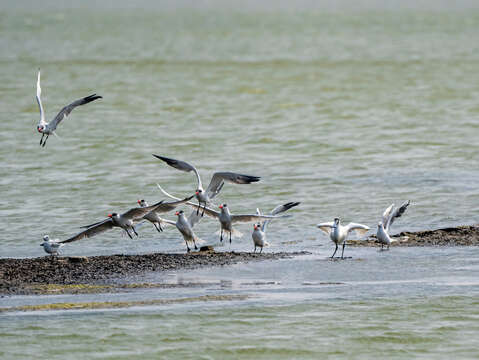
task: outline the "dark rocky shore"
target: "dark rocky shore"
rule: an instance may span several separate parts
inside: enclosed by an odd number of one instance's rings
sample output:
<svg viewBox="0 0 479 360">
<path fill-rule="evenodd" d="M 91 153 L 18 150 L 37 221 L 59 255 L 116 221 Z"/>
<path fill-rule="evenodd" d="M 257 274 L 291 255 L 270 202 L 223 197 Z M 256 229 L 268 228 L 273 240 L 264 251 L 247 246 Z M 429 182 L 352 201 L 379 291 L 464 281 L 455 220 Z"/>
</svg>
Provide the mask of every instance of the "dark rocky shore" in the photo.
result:
<svg viewBox="0 0 479 360">
<path fill-rule="evenodd" d="M 416 232 L 402 232 L 391 237 L 397 240 L 391 244 L 391 247 L 396 247 L 403 246 L 407 247 L 420 246 L 420 247 L 427 246 L 479 246 L 479 225 L 472 226 L 463 226 Z M 357 246 L 381 246 L 376 241 L 375 235 L 366 240 L 354 240 L 346 242 L 348 245 Z"/>
<path fill-rule="evenodd" d="M 208 266 L 228 265 L 243 262 L 270 260 L 278 259 L 307 254 L 307 252 L 288 253 L 284 252 L 276 253 L 264 253 L 222 252 L 206 251 L 186 254 L 168 254 L 160 253 L 140 255 L 120 255 L 85 257 L 55 257 L 47 256 L 36 258 L 12 259 L 8 258 L 0 259 L 0 294 L 17 294 L 48 293 L 49 285 L 76 285 L 83 284 L 94 285 L 119 284 L 126 278 L 148 272 L 171 271 L 183 269 L 191 269 Z M 91 290 L 95 288 L 90 286 L 83 288 L 66 286 L 72 290 Z M 107 289 L 104 285 L 97 289 Z"/>
</svg>

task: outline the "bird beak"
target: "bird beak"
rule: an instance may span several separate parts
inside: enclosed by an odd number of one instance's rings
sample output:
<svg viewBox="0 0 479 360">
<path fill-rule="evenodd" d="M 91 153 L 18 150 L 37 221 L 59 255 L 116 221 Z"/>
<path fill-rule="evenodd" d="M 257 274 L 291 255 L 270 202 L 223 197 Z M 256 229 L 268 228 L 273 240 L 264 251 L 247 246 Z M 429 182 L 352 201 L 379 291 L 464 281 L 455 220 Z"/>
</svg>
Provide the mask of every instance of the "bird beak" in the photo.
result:
<svg viewBox="0 0 479 360">
<path fill-rule="evenodd" d="M 142 202 L 139 200 L 136 202 L 139 204 Z"/>
<path fill-rule="evenodd" d="M 254 224 L 254 230 L 258 229 L 257 228 L 256 224 L 255 226 Z"/>
<path fill-rule="evenodd" d="M 197 195 L 199 195 L 199 192 L 197 191 L 194 193 Z"/>
<path fill-rule="evenodd" d="M 222 209 L 223 207 L 223 205 L 219 205 L 219 208 Z"/>
<path fill-rule="evenodd" d="M 175 214 L 175 215 L 179 215 L 179 214 L 178 210 Z"/>
<path fill-rule="evenodd" d="M 106 215 L 110 218 L 112 217 L 112 214 L 110 214 Z"/>
</svg>

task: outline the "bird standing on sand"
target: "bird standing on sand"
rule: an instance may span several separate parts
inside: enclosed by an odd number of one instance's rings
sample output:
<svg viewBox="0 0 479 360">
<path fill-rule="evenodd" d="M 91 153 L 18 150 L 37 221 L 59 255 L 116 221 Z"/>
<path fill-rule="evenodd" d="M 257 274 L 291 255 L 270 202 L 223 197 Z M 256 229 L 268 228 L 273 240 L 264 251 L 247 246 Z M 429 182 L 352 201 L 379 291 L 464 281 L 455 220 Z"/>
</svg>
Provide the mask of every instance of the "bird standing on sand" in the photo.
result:
<svg viewBox="0 0 479 360">
<path fill-rule="evenodd" d="M 384 250 L 384 245 L 386 245 L 388 250 L 391 243 L 397 240 L 390 238 L 389 231 L 391 226 L 395 219 L 401 217 L 406 210 L 410 204 L 409 200 L 404 203 L 398 208 L 394 208 L 394 204 L 390 205 L 384 212 L 382 216 L 382 220 L 378 223 L 378 227 L 376 237 L 377 235 L 377 240 L 381 245 L 381 250 Z"/>
<path fill-rule="evenodd" d="M 335 218 L 333 222 L 321 223 L 317 225 L 319 229 L 329 235 L 331 239 L 336 245 L 335 250 L 331 258 L 333 258 L 338 249 L 338 245 L 342 243 L 342 250 L 341 259 L 344 259 L 344 250 L 346 243 L 346 239 L 350 232 L 354 230 L 361 236 L 365 235 L 369 230 L 368 226 L 356 223 L 349 223 L 348 225 L 344 226 L 340 224 L 340 218 Z"/>
<path fill-rule="evenodd" d="M 133 208 L 123 214 L 113 213 L 108 215 L 108 219 L 82 227 L 87 229 L 66 240 L 59 242 L 62 244 L 92 237 L 98 234 L 117 227 L 122 228 L 131 239 L 133 238 L 130 232 L 131 231 L 138 236 L 134 225 L 143 220 L 144 216 L 161 205 L 163 201 L 162 201 L 151 206 L 145 207 Z"/>
<path fill-rule="evenodd" d="M 192 199 L 195 196 L 190 196 L 190 197 L 172 202 L 164 202 L 153 211 L 151 211 L 142 218 L 152 223 L 158 232 L 163 232 L 162 224 L 164 225 L 166 224 L 165 220 L 160 217 L 159 214 L 168 212 L 174 210 L 178 206 Z M 138 200 L 138 203 L 142 208 L 150 206 L 143 198 L 142 200 Z"/>
<path fill-rule="evenodd" d="M 254 252 L 256 252 L 256 248 L 259 247 L 261 248 L 260 253 L 262 252 L 264 246 L 270 245 L 265 241 L 266 237 L 266 228 L 271 219 L 270 219 L 254 224 L 254 230 L 252 234 L 252 238 L 254 243 Z M 276 215 L 280 213 L 284 212 L 300 204 L 300 202 L 291 202 L 275 207 L 270 213 L 270 215 Z M 259 209 L 257 209 L 257 215 L 262 215 Z"/>
<path fill-rule="evenodd" d="M 58 125 L 64 118 L 68 116 L 75 107 L 86 104 L 95 100 L 102 98 L 102 97 L 95 94 L 91 95 L 75 101 L 72 103 L 62 108 L 62 110 L 57 114 L 53 120 L 49 123 L 45 121 L 45 116 L 44 111 L 41 100 L 40 73 L 40 68 L 38 72 L 37 83 L 37 92 L 36 97 L 39 108 L 40 114 L 40 120 L 37 126 L 37 131 L 42 134 L 40 144 L 43 148 L 45 146 L 47 141 L 50 134 L 56 135 L 55 131 Z M 45 134 L 46 136 L 45 141 L 44 138 Z"/>
<path fill-rule="evenodd" d="M 59 249 L 65 244 L 60 243 L 56 240 L 50 240 L 49 235 L 45 235 L 43 238 L 43 243 L 39 245 L 42 246 L 45 252 L 53 256 L 55 256 L 59 254 Z"/>
<path fill-rule="evenodd" d="M 204 212 L 207 205 L 211 204 L 211 200 L 221 191 L 225 181 L 237 184 L 248 184 L 259 181 L 260 177 L 253 176 L 230 172 L 215 172 L 206 190 L 203 187 L 200 176 L 196 168 L 192 165 L 186 162 L 153 154 L 153 156 L 165 162 L 169 165 L 181 171 L 188 172 L 193 171 L 196 175 L 198 184 L 195 193 L 195 195 L 198 201 L 198 210 L 197 208 L 198 215 L 202 204 L 204 207 L 202 214 L 203 217 Z"/>
</svg>

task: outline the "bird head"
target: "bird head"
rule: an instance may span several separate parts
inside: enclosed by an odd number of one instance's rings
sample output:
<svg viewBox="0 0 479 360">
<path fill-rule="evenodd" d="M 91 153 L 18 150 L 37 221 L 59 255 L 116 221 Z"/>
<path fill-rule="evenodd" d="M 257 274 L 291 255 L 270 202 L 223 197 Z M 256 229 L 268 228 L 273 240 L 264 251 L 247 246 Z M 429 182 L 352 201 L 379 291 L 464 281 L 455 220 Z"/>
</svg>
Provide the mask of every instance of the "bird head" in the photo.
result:
<svg viewBox="0 0 479 360">
<path fill-rule="evenodd" d="M 202 194 L 203 190 L 201 189 L 197 189 L 195 193 L 197 195 L 198 195 Z"/>
<path fill-rule="evenodd" d="M 39 125 L 37 126 L 37 130 L 39 133 L 43 133 L 44 129 L 45 131 L 45 126 L 43 125 Z"/>
<path fill-rule="evenodd" d="M 137 201 L 141 208 L 142 207 L 146 207 L 148 206 L 147 202 L 143 199 Z"/>
<path fill-rule="evenodd" d="M 227 204 L 225 202 L 224 204 L 220 204 L 219 207 L 221 209 L 226 209 L 227 208 Z"/>
<path fill-rule="evenodd" d="M 341 220 L 337 217 L 335 218 L 334 219 L 334 224 L 335 226 L 339 225 L 340 221 Z"/>
<path fill-rule="evenodd" d="M 182 210 L 178 211 L 174 214 L 178 216 L 179 216 L 185 212 Z"/>
</svg>

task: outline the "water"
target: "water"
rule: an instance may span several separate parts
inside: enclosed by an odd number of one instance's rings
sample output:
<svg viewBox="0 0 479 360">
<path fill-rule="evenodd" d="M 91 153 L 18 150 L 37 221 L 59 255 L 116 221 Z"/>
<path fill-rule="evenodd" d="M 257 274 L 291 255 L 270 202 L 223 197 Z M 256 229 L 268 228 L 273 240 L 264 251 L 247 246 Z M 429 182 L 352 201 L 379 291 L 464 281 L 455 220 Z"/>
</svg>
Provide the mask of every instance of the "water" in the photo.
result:
<svg viewBox="0 0 479 360">
<path fill-rule="evenodd" d="M 323 261 L 333 250 L 330 240 L 319 234 L 313 224 L 337 217 L 374 226 L 384 208 L 394 201 L 413 200 L 406 216 L 394 225 L 394 232 L 478 223 L 479 77 L 479 13 L 476 4 L 462 2 L 458 5 L 428 3 L 393 5 L 370 2 L 336 2 L 266 5 L 222 3 L 188 4 L 144 2 L 140 6 L 85 3 L 73 5 L 23 3 L 2 5 L 0 16 L 0 93 L 3 130 L 0 134 L 0 213 L 4 224 L 0 257 L 27 257 L 44 255 L 39 245 L 43 234 L 63 239 L 114 210 L 125 211 L 142 198 L 152 202 L 161 198 L 155 183 L 182 197 L 195 187 L 194 176 L 171 169 L 151 156 L 151 152 L 187 160 L 196 165 L 206 180 L 216 170 L 233 170 L 263 177 L 260 183 L 248 186 L 225 185 L 218 201 L 226 201 L 234 213 L 254 212 L 257 206 L 266 211 L 285 201 L 302 201 L 291 220 L 274 223 L 269 230 L 270 251 L 308 250 L 314 253 L 308 258 L 251 264 L 166 275 L 146 274 L 148 280 L 164 281 L 182 277 L 231 283 L 231 287 L 142 291 L 116 295 L 1 298 L 0 306 L 49 302 L 194 296 L 206 293 L 246 293 L 252 295 L 248 300 L 219 303 L 182 304 L 120 310 L 1 315 L 0 320 L 0 350 L 6 358 L 22 358 L 26 351 L 50 358 L 107 357 L 113 358 L 158 357 L 300 357 L 368 358 L 381 354 L 385 357 L 478 357 L 472 343 L 477 336 L 478 253 L 476 248 L 396 249 L 385 255 L 370 249 L 346 249 L 354 259 L 340 264 Z M 131 241 L 114 231 L 65 247 L 65 255 L 184 251 L 184 244 L 174 228 L 158 235 L 149 224 L 140 227 L 140 239 Z M 48 120 L 69 101 L 97 91 L 104 99 L 77 109 L 59 126 L 60 139 L 50 137 L 46 148 L 40 150 L 35 126 L 39 116 L 34 97 L 37 67 L 42 67 L 42 97 Z M 203 220 L 197 234 L 209 243 L 217 244 L 216 223 Z M 232 249 L 251 251 L 250 224 L 238 228 L 246 236 L 233 242 Z M 257 279 L 275 283 L 268 285 L 240 285 Z M 52 345 L 57 335 L 64 339 L 53 347 L 41 347 L 42 340 Z M 26 336 L 32 339 L 28 351 L 18 342 Z M 319 285 L 319 282 L 341 282 L 345 285 Z"/>
</svg>

